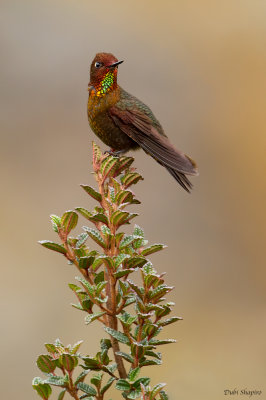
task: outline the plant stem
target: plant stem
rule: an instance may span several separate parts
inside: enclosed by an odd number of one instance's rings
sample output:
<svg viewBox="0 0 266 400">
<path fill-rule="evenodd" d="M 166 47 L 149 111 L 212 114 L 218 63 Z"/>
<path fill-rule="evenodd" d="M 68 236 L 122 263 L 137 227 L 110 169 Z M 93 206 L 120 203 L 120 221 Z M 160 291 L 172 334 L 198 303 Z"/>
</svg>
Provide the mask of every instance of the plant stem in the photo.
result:
<svg viewBox="0 0 266 400">
<path fill-rule="evenodd" d="M 107 282 L 106 290 L 106 294 L 108 298 L 106 305 L 108 312 L 106 316 L 107 326 L 117 331 L 118 329 L 118 321 L 116 315 L 116 288 L 115 290 L 116 281 L 113 272 L 110 268 L 105 267 L 105 279 Z M 126 379 L 127 374 L 122 357 L 115 353 L 120 352 L 120 348 L 119 343 L 115 338 L 110 335 L 110 338 L 114 355 L 115 360 L 120 378 Z M 99 171 L 94 164 L 94 169 L 97 175 L 97 181 L 102 200 L 101 204 L 107 215 L 109 210 L 105 200 L 105 195 L 104 181 Z M 105 254 L 111 257 L 115 257 L 117 254 L 117 249 L 113 240 L 111 244 L 110 248 L 105 250 Z M 113 227 L 109 223 L 109 228 L 114 236 L 115 235 L 115 231 Z"/>
</svg>

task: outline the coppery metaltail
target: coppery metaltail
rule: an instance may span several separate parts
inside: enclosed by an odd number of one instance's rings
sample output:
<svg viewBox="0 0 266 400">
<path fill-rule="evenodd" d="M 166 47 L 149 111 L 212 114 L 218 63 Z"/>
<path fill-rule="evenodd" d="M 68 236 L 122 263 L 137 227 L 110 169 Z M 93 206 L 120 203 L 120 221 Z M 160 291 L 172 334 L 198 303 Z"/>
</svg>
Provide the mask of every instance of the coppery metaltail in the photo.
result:
<svg viewBox="0 0 266 400">
<path fill-rule="evenodd" d="M 152 112 L 149 107 L 135 97 L 124 90 L 117 83 L 117 78 L 118 66 L 124 61 L 118 61 L 116 57 L 109 53 L 98 53 L 93 60 L 90 69 L 90 76 L 88 106 L 88 117 L 90 126 L 94 132 L 104 143 L 110 147 L 110 153 L 114 155 L 118 155 L 141 147 L 144 151 L 155 159 L 159 163 L 166 168 L 169 172 L 184 189 L 189 192 L 192 186 L 186 175 L 198 175 L 196 164 L 189 156 L 178 150 L 171 144 L 164 131 L 161 125 Z"/>
</svg>

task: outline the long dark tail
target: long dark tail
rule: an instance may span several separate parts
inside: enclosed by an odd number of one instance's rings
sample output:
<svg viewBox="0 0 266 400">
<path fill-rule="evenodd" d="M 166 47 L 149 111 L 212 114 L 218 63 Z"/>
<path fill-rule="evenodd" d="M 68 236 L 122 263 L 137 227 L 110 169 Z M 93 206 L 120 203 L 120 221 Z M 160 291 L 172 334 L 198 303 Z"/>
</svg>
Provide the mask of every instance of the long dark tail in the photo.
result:
<svg viewBox="0 0 266 400">
<path fill-rule="evenodd" d="M 165 167 L 178 183 L 189 193 L 193 187 L 192 183 L 189 180 L 186 176 L 186 175 L 171 168 L 165 166 Z"/>
</svg>

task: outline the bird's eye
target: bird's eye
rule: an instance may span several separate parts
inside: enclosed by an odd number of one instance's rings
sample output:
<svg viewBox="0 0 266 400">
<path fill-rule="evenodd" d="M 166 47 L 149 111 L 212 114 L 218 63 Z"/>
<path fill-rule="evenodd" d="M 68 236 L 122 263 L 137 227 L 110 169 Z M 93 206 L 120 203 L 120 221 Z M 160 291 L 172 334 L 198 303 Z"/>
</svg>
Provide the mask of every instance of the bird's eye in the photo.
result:
<svg viewBox="0 0 266 400">
<path fill-rule="evenodd" d="M 99 62 L 95 62 L 95 66 L 96 68 L 100 68 L 102 65 L 103 64 Z"/>
</svg>

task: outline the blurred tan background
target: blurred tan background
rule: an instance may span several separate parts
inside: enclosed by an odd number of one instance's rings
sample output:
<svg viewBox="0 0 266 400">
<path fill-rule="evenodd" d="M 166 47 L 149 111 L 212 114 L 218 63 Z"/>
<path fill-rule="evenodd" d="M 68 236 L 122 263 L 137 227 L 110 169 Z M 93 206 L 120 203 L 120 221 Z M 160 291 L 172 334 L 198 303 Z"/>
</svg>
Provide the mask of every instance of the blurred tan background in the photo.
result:
<svg viewBox="0 0 266 400">
<path fill-rule="evenodd" d="M 145 369 L 154 382 L 165 382 L 171 399 L 194 400 L 224 400 L 224 389 L 263 390 L 262 395 L 254 398 L 266 399 L 265 371 L 266 367 L 265 215 L 266 123 L 266 3 L 262 0 L 141 1 L 37 0 L 0 0 L 1 86 L 1 262 L 2 266 L 1 311 L 1 398 L 26 400 L 38 398 L 31 388 L 31 377 L 41 375 L 35 364 L 36 356 L 44 351 L 43 343 L 59 337 L 66 345 L 84 338 L 83 353 L 95 352 L 102 327 L 96 324 L 87 328 L 83 322 L 84 315 L 69 307 L 74 298 L 66 283 L 74 281 L 76 273 L 61 257 L 40 247 L 36 241 L 40 239 L 56 239 L 49 222 L 50 213 L 60 214 L 76 206 L 92 207 L 93 203 L 79 187 L 80 183 L 95 184 L 91 175 L 91 141 L 96 139 L 88 127 L 86 113 L 88 66 L 97 51 L 112 52 L 125 63 L 119 68 L 119 84 L 150 105 L 174 144 L 197 160 L 201 176 L 192 180 L 195 186 L 192 195 L 186 194 L 165 170 L 141 152 L 136 153 L 136 165 L 146 180 L 135 189 L 143 204 L 135 209 L 142 215 L 135 221 L 143 227 L 150 242 L 162 242 L 168 245 L 168 250 L 150 257 L 159 271 L 167 271 L 168 281 L 177 288 L 170 298 L 176 302 L 175 314 L 183 316 L 184 321 L 168 327 L 166 335 L 178 339 L 178 344 L 161 347 L 164 357 L 164 366 Z"/>
</svg>

